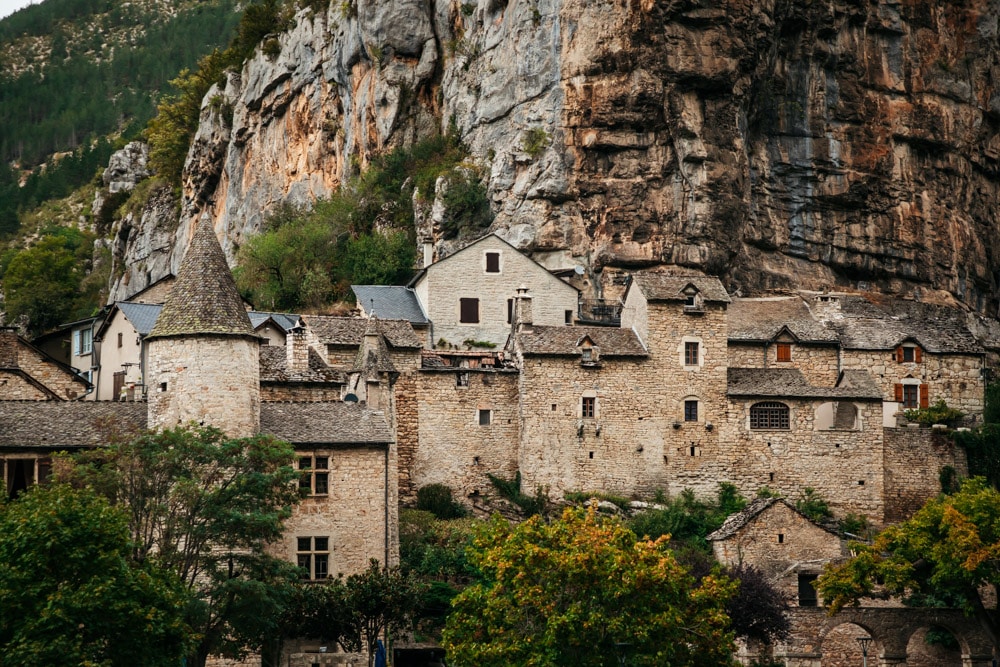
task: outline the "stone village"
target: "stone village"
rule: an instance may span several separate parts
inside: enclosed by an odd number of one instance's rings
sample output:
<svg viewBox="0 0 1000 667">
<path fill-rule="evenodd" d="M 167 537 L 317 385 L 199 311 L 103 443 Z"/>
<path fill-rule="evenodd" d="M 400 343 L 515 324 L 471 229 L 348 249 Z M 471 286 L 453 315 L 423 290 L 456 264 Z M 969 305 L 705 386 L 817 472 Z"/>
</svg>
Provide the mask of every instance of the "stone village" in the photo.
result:
<svg viewBox="0 0 1000 667">
<path fill-rule="evenodd" d="M 195 422 L 214 425 L 233 437 L 267 433 L 293 443 L 307 496 L 290 521 L 278 551 L 315 578 L 358 571 L 373 557 L 390 564 L 398 560 L 397 509 L 426 484 L 445 483 L 469 506 L 492 492 L 489 475 L 510 479 L 519 474 L 525 489 L 546 488 L 554 500 L 567 491 L 603 492 L 640 499 L 690 490 L 707 497 L 728 481 L 750 499 L 763 487 L 792 498 L 811 486 L 838 515 L 857 512 L 878 527 L 904 519 L 940 490 L 939 473 L 946 465 L 965 473 L 965 455 L 937 430 L 908 425 L 901 412 L 942 401 L 966 413 L 969 424 L 981 419 L 989 354 L 962 311 L 863 293 L 796 293 L 749 299 L 731 295 L 717 278 L 686 270 L 631 274 L 619 299 L 591 304 L 570 284 L 493 234 L 425 265 L 408 286 L 354 286 L 360 316 L 341 317 L 250 312 L 239 295 L 212 225 L 200 222 L 178 272 L 108 309 L 102 318 L 75 323 L 56 336 L 30 343 L 10 329 L 0 330 L 0 469 L 8 496 L 47 478 L 51 453 L 100 445 L 100 417 L 144 429 Z M 783 499 L 757 500 L 710 537 L 721 562 L 754 562 L 797 599 L 794 636 L 774 654 L 797 667 L 833 664 L 827 634 L 844 622 L 856 623 L 874 636 L 880 649 L 877 665 L 922 664 L 907 648 L 912 632 L 931 623 L 949 628 L 961 644 L 962 665 L 992 665 L 992 641 L 955 611 L 924 619 L 922 610 L 865 608 L 827 619 L 809 584 L 827 563 L 846 554 L 843 537 L 809 521 Z M 305 644 L 288 657 L 288 665 L 341 664 Z M 63 339 L 72 341 L 65 360 L 57 360 Z"/>
</svg>

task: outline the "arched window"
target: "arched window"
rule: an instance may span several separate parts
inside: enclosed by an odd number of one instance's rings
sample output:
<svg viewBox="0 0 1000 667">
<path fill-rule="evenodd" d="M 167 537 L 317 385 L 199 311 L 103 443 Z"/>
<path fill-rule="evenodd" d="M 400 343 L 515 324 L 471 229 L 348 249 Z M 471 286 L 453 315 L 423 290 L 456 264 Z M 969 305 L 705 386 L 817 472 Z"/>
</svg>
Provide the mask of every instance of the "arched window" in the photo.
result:
<svg viewBox="0 0 1000 667">
<path fill-rule="evenodd" d="M 751 405 L 750 412 L 750 429 L 790 429 L 789 407 L 783 403 L 777 402 L 762 402 Z"/>
</svg>

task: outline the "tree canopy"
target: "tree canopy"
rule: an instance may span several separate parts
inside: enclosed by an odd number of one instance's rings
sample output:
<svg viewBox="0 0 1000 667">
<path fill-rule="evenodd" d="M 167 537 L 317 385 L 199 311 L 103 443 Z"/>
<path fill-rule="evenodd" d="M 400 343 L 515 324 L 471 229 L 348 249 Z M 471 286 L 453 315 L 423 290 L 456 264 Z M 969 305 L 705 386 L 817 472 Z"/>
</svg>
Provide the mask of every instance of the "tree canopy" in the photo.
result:
<svg viewBox="0 0 1000 667">
<path fill-rule="evenodd" d="M 90 490 L 75 490 L 65 485 L 39 486 L 0 508 L 0 664 L 25 667 L 94 665 L 113 667 L 137 665 L 175 667 L 190 645 L 191 630 L 183 619 L 185 592 L 177 577 L 149 562 L 133 560 L 125 510 L 116 508 Z"/>
<path fill-rule="evenodd" d="M 977 616 L 997 635 L 998 626 L 993 616 L 984 609 L 978 590 L 983 585 L 1000 585 L 1000 493 L 980 477 L 962 481 L 960 489 L 952 495 L 942 495 L 929 501 L 908 520 L 887 528 L 876 536 L 871 544 L 851 543 L 855 556 L 843 564 L 828 567 L 818 581 L 818 588 L 833 613 L 845 606 L 871 596 L 899 596 L 912 605 L 959 607 Z"/>
<path fill-rule="evenodd" d="M 200 666 L 209 654 L 238 655 L 261 648 L 266 640 L 278 634 L 281 615 L 291 598 L 299 573 L 292 564 L 267 553 L 265 547 L 279 538 L 292 507 L 299 499 L 296 474 L 290 465 L 295 454 L 289 445 L 266 436 L 229 440 L 217 428 L 191 427 L 152 432 L 79 456 L 70 470 L 60 476 L 77 484 L 91 486 L 125 509 L 135 562 L 151 562 L 176 576 L 187 589 L 186 619 L 200 638 L 190 662 Z"/>
<path fill-rule="evenodd" d="M 618 521 L 601 518 L 593 507 L 588 510 L 568 508 L 560 519 L 547 524 L 538 515 L 515 527 L 496 516 L 477 534 L 469 555 L 482 572 L 483 580 L 466 588 L 456 599 L 442 638 L 452 665 L 553 667 L 562 665 L 580 667 L 611 664 L 620 650 L 628 650 L 630 664 L 686 666 L 732 664 L 733 638 L 725 606 L 737 587 L 729 578 L 713 573 L 697 582 L 667 549 L 667 539 L 639 540 Z"/>
</svg>

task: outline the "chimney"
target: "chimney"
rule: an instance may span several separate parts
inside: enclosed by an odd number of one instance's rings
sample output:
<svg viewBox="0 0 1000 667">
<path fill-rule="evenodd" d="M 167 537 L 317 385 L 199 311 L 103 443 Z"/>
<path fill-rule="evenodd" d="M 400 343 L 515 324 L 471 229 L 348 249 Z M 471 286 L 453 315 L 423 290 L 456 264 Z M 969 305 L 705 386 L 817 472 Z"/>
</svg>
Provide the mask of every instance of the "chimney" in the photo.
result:
<svg viewBox="0 0 1000 667">
<path fill-rule="evenodd" d="M 288 373 L 300 373 L 308 370 L 308 344 L 306 340 L 306 332 L 300 327 L 295 327 L 287 333 L 286 342 L 286 364 Z"/>
<path fill-rule="evenodd" d="M 433 243 L 428 241 L 424 241 L 422 245 L 423 255 L 423 267 L 425 268 L 431 265 L 434 261 L 433 253 L 434 249 Z"/>
<path fill-rule="evenodd" d="M 528 287 L 522 284 L 517 290 L 517 295 L 515 298 L 513 323 L 514 331 L 519 331 L 531 328 L 533 322 L 532 315 L 532 298 L 528 291 Z"/>
<path fill-rule="evenodd" d="M 18 358 L 18 338 L 17 329 L 12 327 L 0 327 L 0 368 L 10 369 L 19 367 Z"/>
</svg>

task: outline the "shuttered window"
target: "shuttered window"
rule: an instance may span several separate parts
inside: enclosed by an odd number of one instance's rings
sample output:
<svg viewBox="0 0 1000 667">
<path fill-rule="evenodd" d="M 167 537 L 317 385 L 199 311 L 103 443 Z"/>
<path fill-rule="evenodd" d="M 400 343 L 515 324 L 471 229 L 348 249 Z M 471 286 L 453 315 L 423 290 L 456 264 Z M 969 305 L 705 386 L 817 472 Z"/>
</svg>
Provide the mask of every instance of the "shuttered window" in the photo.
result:
<svg viewBox="0 0 1000 667">
<path fill-rule="evenodd" d="M 479 298 L 460 298 L 460 323 L 479 323 Z"/>
<path fill-rule="evenodd" d="M 500 253 L 496 252 L 487 252 L 485 256 L 486 272 L 489 273 L 500 273 Z"/>
</svg>

